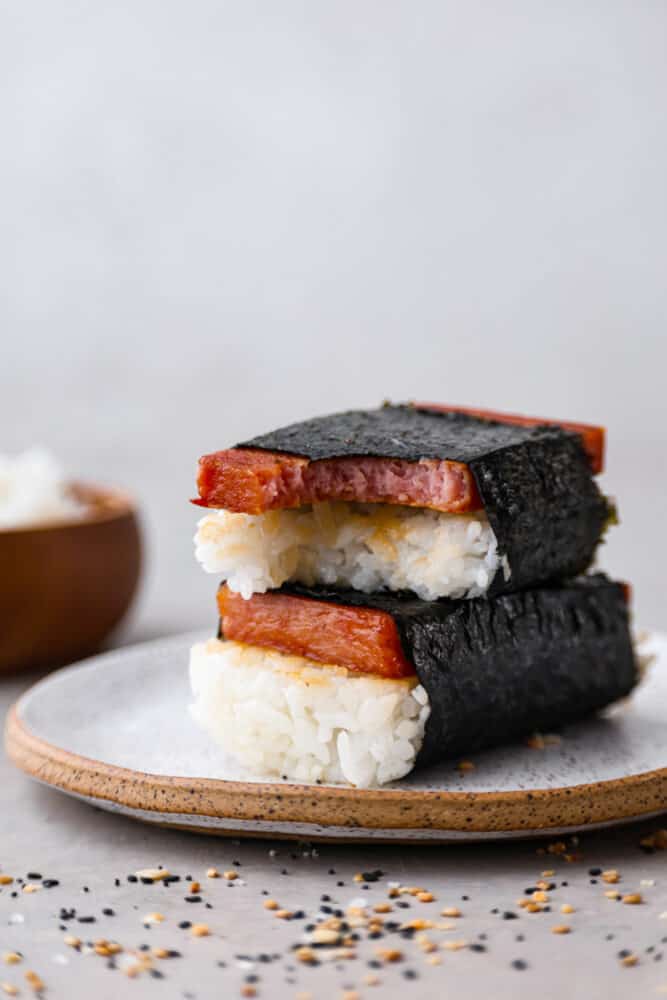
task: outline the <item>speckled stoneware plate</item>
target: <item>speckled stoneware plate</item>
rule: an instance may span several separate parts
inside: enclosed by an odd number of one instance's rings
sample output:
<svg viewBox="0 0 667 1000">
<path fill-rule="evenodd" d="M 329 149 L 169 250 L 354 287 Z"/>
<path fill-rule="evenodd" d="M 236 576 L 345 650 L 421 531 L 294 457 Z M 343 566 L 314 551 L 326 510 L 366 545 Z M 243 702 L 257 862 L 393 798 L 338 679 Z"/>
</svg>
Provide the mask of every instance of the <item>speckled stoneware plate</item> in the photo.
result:
<svg viewBox="0 0 667 1000">
<path fill-rule="evenodd" d="M 6 746 L 11 759 L 32 777 L 97 806 L 149 822 L 212 833 L 350 841 L 467 841 L 571 832 L 643 818 L 667 811 L 667 636 L 653 636 L 651 646 L 656 658 L 644 683 L 632 699 L 599 718 L 564 729 L 560 743 L 541 750 L 515 745 L 474 756 L 475 770 L 460 774 L 454 761 L 430 768 L 380 790 L 357 790 L 350 787 L 255 781 L 231 766 L 190 721 L 187 667 L 189 646 L 202 636 L 190 634 L 107 653 L 53 674 L 30 689 L 13 708 L 7 721 Z"/>
</svg>

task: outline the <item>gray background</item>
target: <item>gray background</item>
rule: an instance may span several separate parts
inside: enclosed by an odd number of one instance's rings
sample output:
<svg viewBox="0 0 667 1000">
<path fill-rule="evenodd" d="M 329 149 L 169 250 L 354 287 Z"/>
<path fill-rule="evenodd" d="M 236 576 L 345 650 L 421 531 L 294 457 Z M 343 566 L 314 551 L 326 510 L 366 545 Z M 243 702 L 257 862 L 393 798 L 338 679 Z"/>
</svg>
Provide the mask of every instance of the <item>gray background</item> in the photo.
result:
<svg viewBox="0 0 667 1000">
<path fill-rule="evenodd" d="M 2 99 L 0 265 L 0 450 L 13 451 L 39 441 L 55 449 L 75 475 L 125 486 L 136 494 L 143 510 L 148 552 L 144 589 L 125 640 L 214 622 L 213 583 L 193 565 L 191 540 L 196 514 L 190 506 L 196 456 L 282 422 L 338 408 L 417 397 L 604 422 L 610 433 L 607 488 L 619 498 L 623 521 L 603 551 L 604 564 L 635 583 L 639 621 L 648 626 L 665 625 L 661 559 L 665 495 L 665 322 L 667 6 L 660 2 L 347 2 L 121 2 L 111 5 L 23 0 L 0 4 Z"/>
</svg>

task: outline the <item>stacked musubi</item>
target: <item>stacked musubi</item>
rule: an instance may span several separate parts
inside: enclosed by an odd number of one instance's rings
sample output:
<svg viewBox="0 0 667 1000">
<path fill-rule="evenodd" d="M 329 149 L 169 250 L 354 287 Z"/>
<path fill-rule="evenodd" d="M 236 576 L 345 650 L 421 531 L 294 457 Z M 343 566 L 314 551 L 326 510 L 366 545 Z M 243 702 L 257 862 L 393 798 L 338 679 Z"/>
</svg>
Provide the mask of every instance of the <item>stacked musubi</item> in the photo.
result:
<svg viewBox="0 0 667 1000">
<path fill-rule="evenodd" d="M 628 587 L 589 570 L 597 547 L 615 512 L 594 480 L 603 463 L 604 431 L 596 427 L 425 404 L 409 404 L 336 414 L 295 424 L 200 459 L 197 504 L 208 509 L 196 533 L 196 555 L 205 570 L 223 580 L 218 591 L 219 637 L 193 647 L 190 667 L 194 718 L 223 750 L 254 775 L 300 781 L 384 785 L 420 766 L 553 729 L 585 716 L 630 693 L 640 676 L 629 630 Z"/>
</svg>

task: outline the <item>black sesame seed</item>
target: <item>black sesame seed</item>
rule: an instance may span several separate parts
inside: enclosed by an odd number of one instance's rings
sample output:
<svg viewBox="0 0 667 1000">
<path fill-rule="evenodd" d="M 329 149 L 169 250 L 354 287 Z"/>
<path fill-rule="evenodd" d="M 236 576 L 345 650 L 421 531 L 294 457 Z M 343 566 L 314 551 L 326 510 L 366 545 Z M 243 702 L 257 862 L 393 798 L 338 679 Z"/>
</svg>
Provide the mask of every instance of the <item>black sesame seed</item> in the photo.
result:
<svg viewBox="0 0 667 1000">
<path fill-rule="evenodd" d="M 521 959 L 516 959 L 512 961 L 511 966 L 513 969 L 520 971 L 526 970 L 528 967 L 528 963 Z"/>
<path fill-rule="evenodd" d="M 130 883 L 137 883 L 139 878 L 135 875 L 131 874 L 127 876 L 127 881 Z"/>
<path fill-rule="evenodd" d="M 469 948 L 471 951 L 479 953 L 486 952 L 487 950 L 486 946 L 480 943 L 474 943 L 470 944 Z"/>
<path fill-rule="evenodd" d="M 59 885 L 59 880 L 53 879 L 45 879 L 42 884 L 44 888 L 50 889 Z"/>
<path fill-rule="evenodd" d="M 26 876 L 26 878 L 32 881 L 33 880 L 40 880 L 42 879 L 42 875 L 40 873 L 36 872 L 28 872 Z"/>
<path fill-rule="evenodd" d="M 191 922 L 187 920 L 182 920 L 184 921 L 179 922 L 178 927 L 181 929 L 187 929 L 191 927 L 192 926 Z"/>
<path fill-rule="evenodd" d="M 413 980 L 418 978 L 417 971 L 410 969 L 405 969 L 402 974 L 404 978 L 408 979 Z"/>
<path fill-rule="evenodd" d="M 202 901 L 202 897 L 198 895 L 192 895 L 184 897 L 184 901 L 191 903 L 198 903 Z"/>
<path fill-rule="evenodd" d="M 384 874 L 383 870 L 378 869 L 368 872 L 362 872 L 362 877 L 365 882 L 377 882 Z"/>
<path fill-rule="evenodd" d="M 517 919 L 518 915 L 511 911 L 504 911 L 502 915 L 502 920 L 510 920 Z"/>
<path fill-rule="evenodd" d="M 588 874 L 592 876 L 598 876 L 602 874 L 602 869 L 599 867 L 593 867 L 588 869 Z"/>
<path fill-rule="evenodd" d="M 84 917 L 79 917 L 77 918 L 79 923 L 85 923 L 87 924 L 96 922 L 96 918 L 93 916 L 82 916 Z"/>
<path fill-rule="evenodd" d="M 115 914 L 114 910 L 111 908 L 104 908 L 102 911 L 103 915 L 108 916 L 114 916 Z"/>
</svg>

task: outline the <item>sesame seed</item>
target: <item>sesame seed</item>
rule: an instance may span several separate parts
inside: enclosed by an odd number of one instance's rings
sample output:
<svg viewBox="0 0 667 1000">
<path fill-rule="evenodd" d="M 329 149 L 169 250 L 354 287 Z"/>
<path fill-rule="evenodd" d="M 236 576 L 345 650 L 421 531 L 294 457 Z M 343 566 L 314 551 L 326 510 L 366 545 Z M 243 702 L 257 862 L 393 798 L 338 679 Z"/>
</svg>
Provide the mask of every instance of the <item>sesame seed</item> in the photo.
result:
<svg viewBox="0 0 667 1000">
<path fill-rule="evenodd" d="M 25 978 L 31 988 L 38 993 L 44 991 L 45 987 L 44 983 L 38 974 L 31 970 L 25 972 Z"/>
<path fill-rule="evenodd" d="M 376 950 L 376 953 L 381 960 L 390 963 L 394 963 L 403 960 L 403 953 L 397 949 L 391 949 L 381 948 Z"/>
</svg>

